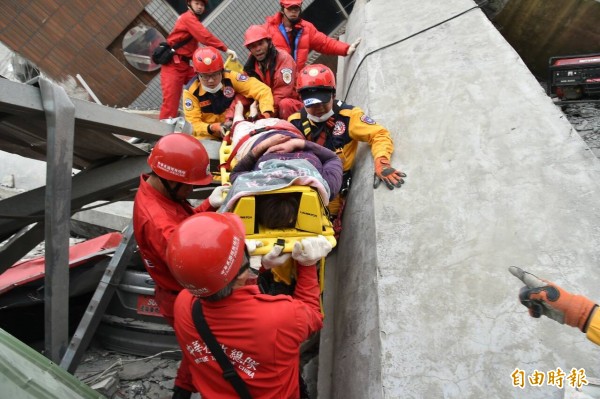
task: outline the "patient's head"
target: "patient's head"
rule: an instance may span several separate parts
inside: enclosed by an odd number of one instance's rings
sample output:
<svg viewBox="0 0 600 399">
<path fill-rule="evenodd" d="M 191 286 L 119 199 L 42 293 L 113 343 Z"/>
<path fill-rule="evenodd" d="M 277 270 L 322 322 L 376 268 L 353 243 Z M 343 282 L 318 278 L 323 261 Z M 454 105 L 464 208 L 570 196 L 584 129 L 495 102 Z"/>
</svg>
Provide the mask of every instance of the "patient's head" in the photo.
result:
<svg viewBox="0 0 600 399">
<path fill-rule="evenodd" d="M 295 227 L 299 206 L 299 201 L 300 193 L 284 193 L 280 194 L 256 195 L 256 212 L 258 223 L 268 228 L 276 229 L 277 228 L 290 228 Z"/>
</svg>

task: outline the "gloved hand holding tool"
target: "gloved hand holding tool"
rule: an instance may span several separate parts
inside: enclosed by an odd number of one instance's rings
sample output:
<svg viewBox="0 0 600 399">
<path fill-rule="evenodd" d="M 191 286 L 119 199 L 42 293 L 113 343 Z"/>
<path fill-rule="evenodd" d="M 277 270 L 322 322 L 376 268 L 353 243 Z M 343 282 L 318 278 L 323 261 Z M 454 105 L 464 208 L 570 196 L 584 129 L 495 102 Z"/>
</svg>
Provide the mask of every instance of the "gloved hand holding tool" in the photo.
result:
<svg viewBox="0 0 600 399">
<path fill-rule="evenodd" d="M 519 295 L 520 302 L 529 309 L 530 316 L 538 318 L 544 315 L 563 324 L 579 328 L 582 332 L 586 332 L 589 319 L 598 305 L 587 298 L 583 296 L 571 294 L 554 283 L 538 278 L 534 275 L 514 266 L 510 266 L 509 271 L 527 285 L 521 288 Z"/>
<path fill-rule="evenodd" d="M 294 243 L 294 246 L 292 252 L 292 258 L 297 261 L 297 263 L 303 266 L 311 266 L 316 264 L 321 259 L 327 256 L 333 247 L 325 237 L 321 235 L 314 237 L 308 237 Z"/>
<path fill-rule="evenodd" d="M 388 159 L 384 157 L 379 157 L 375 159 L 375 172 L 374 179 L 373 188 L 378 188 L 381 182 L 384 182 L 388 189 L 393 190 L 395 186 L 396 188 L 400 188 L 404 182 L 403 178 L 406 177 L 406 174 L 392 167 Z"/>
</svg>

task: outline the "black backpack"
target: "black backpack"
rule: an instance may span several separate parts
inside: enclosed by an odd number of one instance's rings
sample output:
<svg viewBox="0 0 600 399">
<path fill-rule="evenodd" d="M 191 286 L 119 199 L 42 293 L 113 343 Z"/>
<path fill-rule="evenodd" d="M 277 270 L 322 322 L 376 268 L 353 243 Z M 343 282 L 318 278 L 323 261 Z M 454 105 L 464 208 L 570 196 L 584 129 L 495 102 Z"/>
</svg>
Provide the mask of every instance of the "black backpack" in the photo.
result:
<svg viewBox="0 0 600 399">
<path fill-rule="evenodd" d="M 154 50 L 151 57 L 153 62 L 160 65 L 168 64 L 172 59 L 177 49 L 181 47 L 190 41 L 194 37 L 190 36 L 189 38 L 182 41 L 178 43 L 171 47 L 167 42 L 161 42 Z"/>
</svg>

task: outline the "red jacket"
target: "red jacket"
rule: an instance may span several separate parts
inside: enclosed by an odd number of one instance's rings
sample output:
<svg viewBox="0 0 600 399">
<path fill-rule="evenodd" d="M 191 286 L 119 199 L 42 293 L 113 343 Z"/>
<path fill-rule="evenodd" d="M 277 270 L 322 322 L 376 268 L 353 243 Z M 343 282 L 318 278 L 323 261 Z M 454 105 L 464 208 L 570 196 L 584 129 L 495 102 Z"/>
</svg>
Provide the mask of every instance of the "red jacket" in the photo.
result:
<svg viewBox="0 0 600 399">
<path fill-rule="evenodd" d="M 222 51 L 227 51 L 227 46 L 207 29 L 203 25 L 192 11 L 188 10 L 179 16 L 175 24 L 173 29 L 167 38 L 167 42 L 172 46 L 190 37 L 190 34 L 194 38 L 176 51 L 176 54 L 187 57 L 191 59 L 195 50 L 198 48 L 198 42 L 206 46 L 211 46 Z"/>
<path fill-rule="evenodd" d="M 295 87 L 296 79 L 296 64 L 291 56 L 287 52 L 279 50 L 272 46 L 267 56 L 268 60 L 268 69 L 263 72 L 259 63 L 254 56 L 250 55 L 244 67 L 244 71 L 250 76 L 258 79 L 271 88 L 274 101 L 275 113 L 278 114 L 280 101 L 285 98 L 300 99 Z"/>
<path fill-rule="evenodd" d="M 299 347 L 309 336 L 322 328 L 322 318 L 319 305 L 319 290 L 316 267 L 298 266 L 298 275 L 294 298 L 286 295 L 271 296 L 260 293 L 256 284 L 235 289 L 230 297 L 214 302 L 202 301 L 203 311 L 208 325 L 248 388 L 253 399 L 299 399 Z M 192 318 L 192 306 L 196 298 L 187 290 L 182 290 L 175 303 L 175 330 L 178 341 L 190 363 L 194 385 L 204 399 L 227 399 L 239 398 L 230 383 L 224 379 L 219 365 L 214 359 L 197 331 Z"/>
<path fill-rule="evenodd" d="M 348 44 L 329 37 L 323 33 L 317 30 L 313 24 L 303 19 L 300 20 L 294 27 L 300 31 L 296 37 L 296 44 L 294 53 L 292 53 L 288 37 L 282 22 L 282 15 L 280 11 L 274 15 L 266 18 L 264 26 L 272 37 L 273 44 L 279 49 L 292 55 L 296 63 L 297 72 L 303 69 L 307 61 L 310 50 L 314 50 L 320 53 L 329 55 L 346 56 L 350 44 Z"/>
<path fill-rule="evenodd" d="M 167 243 L 176 226 L 188 217 L 196 213 L 214 209 L 207 199 L 195 209 L 186 203 L 175 202 L 160 193 L 146 182 L 148 175 L 142 175 L 140 179 L 140 185 L 135 197 L 133 215 L 133 221 L 134 235 L 136 240 L 147 271 L 160 288 L 173 291 L 179 291 L 183 288 L 171 274 L 166 263 L 166 253 Z"/>
</svg>

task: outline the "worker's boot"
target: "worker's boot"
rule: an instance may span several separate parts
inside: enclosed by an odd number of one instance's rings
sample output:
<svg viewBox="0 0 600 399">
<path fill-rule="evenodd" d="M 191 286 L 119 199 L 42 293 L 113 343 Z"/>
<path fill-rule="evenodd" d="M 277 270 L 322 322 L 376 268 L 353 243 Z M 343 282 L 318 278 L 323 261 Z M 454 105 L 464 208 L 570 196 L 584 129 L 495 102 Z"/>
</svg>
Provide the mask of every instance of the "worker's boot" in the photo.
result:
<svg viewBox="0 0 600 399">
<path fill-rule="evenodd" d="M 190 399 L 192 394 L 192 392 L 186 390 L 180 387 L 175 386 L 173 390 L 173 394 L 172 399 Z"/>
</svg>

